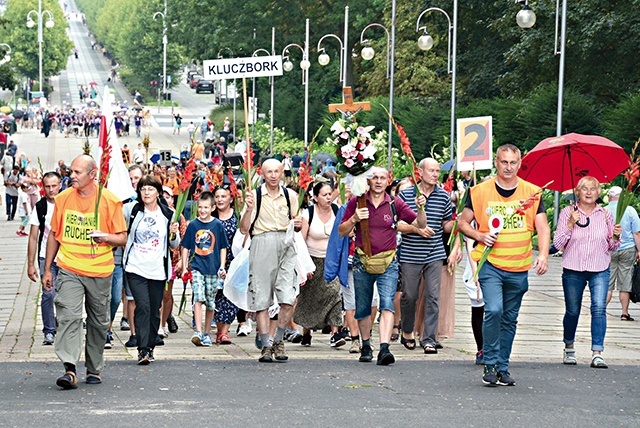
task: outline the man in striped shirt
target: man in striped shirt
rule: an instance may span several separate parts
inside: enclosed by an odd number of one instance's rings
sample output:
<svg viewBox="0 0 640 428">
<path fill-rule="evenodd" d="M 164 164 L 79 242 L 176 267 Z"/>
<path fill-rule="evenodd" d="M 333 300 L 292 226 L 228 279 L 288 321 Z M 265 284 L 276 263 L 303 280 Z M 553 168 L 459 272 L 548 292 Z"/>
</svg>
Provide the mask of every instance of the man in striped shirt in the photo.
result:
<svg viewBox="0 0 640 428">
<path fill-rule="evenodd" d="M 424 277 L 424 299 L 425 307 L 423 331 L 420 336 L 420 344 L 426 354 L 436 354 L 436 336 L 438 328 L 439 302 L 442 268 L 442 261 L 447 258 L 442 238 L 443 232 L 450 233 L 453 225 L 452 206 L 448 193 L 437 185 L 440 173 L 440 165 L 435 159 L 425 158 L 419 162 L 421 177 L 418 187 L 426 199 L 425 207 L 427 222 L 425 229 L 399 221 L 398 230 L 403 233 L 399 254 L 402 288 L 401 305 L 402 319 L 402 344 L 409 349 L 415 349 L 416 345 L 413 335 L 415 323 L 415 311 L 420 282 Z M 399 196 L 417 213 L 414 201 L 416 194 L 415 186 L 402 191 Z"/>
</svg>

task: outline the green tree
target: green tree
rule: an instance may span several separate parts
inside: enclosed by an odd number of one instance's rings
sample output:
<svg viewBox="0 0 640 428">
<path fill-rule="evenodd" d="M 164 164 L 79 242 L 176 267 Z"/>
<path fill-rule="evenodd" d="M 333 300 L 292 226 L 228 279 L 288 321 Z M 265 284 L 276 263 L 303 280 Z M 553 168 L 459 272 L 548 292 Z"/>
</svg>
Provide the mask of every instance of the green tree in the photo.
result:
<svg viewBox="0 0 640 428">
<path fill-rule="evenodd" d="M 18 74 L 38 79 L 39 71 L 38 37 L 37 26 L 30 28 L 26 27 L 27 15 L 32 10 L 38 10 L 38 0 L 8 0 L 7 9 L 2 18 L 10 23 L 5 27 L 0 27 L 0 40 L 10 45 L 12 49 L 12 55 L 11 66 L 16 70 Z M 58 2 L 53 0 L 42 0 L 43 10 L 48 10 L 52 12 L 55 24 L 53 28 L 43 28 L 43 54 L 42 58 L 43 72 L 43 77 L 47 77 L 57 75 L 66 68 L 73 45 L 66 32 L 68 25 Z M 37 15 L 32 13 L 32 17 L 37 24 Z M 47 15 L 43 15 L 44 22 L 48 19 Z"/>
</svg>

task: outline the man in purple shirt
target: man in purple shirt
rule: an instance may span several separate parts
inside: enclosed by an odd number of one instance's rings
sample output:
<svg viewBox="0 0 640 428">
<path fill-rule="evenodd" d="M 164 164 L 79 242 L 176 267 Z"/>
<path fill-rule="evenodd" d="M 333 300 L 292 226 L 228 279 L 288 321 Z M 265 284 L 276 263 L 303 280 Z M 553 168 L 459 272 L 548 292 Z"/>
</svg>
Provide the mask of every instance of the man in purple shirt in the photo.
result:
<svg viewBox="0 0 640 428">
<path fill-rule="evenodd" d="M 370 335 L 372 326 L 371 311 L 371 303 L 373 295 L 373 284 L 377 283 L 379 296 L 380 324 L 379 328 L 380 340 L 380 350 L 377 357 L 377 365 L 389 365 L 396 361 L 389 349 L 389 344 L 394 318 L 393 301 L 398 281 L 398 263 L 394 256 L 384 272 L 379 274 L 367 272 L 361 259 L 363 246 L 362 230 L 358 223 L 362 220 L 368 219 L 371 239 L 371 252 L 373 256 L 396 250 L 397 221 L 401 220 L 420 228 L 426 227 L 426 215 L 423 208 L 426 201 L 424 196 L 417 197 L 415 203 L 419 208 L 417 214 L 400 198 L 392 198 L 384 192 L 389 183 L 389 175 L 387 170 L 379 167 L 374 167 L 368 178 L 369 189 L 365 194 L 366 208 L 357 208 L 357 197 L 353 197 L 348 203 L 339 230 L 341 236 L 347 235 L 356 227 L 356 254 L 354 258 L 353 271 L 356 302 L 356 317 L 363 343 L 359 362 L 372 362 L 373 354 L 370 342 Z"/>
</svg>

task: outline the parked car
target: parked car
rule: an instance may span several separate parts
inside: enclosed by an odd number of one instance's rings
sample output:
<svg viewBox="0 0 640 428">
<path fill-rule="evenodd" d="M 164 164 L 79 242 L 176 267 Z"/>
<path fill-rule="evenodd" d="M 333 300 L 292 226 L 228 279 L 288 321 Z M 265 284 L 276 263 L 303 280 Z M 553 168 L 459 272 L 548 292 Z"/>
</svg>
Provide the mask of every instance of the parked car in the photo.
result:
<svg viewBox="0 0 640 428">
<path fill-rule="evenodd" d="M 190 88 L 194 90 L 199 80 L 203 79 L 203 76 L 198 74 L 194 75 L 193 75 L 190 82 Z"/>
<path fill-rule="evenodd" d="M 32 105 L 39 105 L 40 103 L 40 99 L 44 97 L 46 97 L 45 96 L 44 92 L 40 91 L 31 91 L 29 94 L 29 104 Z"/>
<path fill-rule="evenodd" d="M 196 75 L 200 73 L 196 70 L 190 70 L 187 72 L 186 83 L 190 85 L 191 79 L 194 75 Z"/>
<path fill-rule="evenodd" d="M 210 80 L 200 79 L 202 80 L 199 80 L 196 86 L 196 93 L 200 93 L 205 92 L 214 93 L 214 85 L 212 81 Z"/>
</svg>

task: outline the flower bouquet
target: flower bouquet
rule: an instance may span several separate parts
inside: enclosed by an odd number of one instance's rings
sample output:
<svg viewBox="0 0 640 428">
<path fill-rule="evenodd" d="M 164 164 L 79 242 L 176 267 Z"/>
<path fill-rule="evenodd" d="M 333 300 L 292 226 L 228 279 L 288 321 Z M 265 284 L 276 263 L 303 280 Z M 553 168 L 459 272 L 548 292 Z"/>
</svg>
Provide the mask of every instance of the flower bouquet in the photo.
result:
<svg viewBox="0 0 640 428">
<path fill-rule="evenodd" d="M 98 166 L 98 191 L 94 211 L 94 230 L 99 231 L 99 213 L 100 203 L 103 191 L 107 184 L 110 173 L 110 168 L 111 152 L 112 148 L 108 141 L 109 139 L 106 121 L 106 119 L 103 115 L 101 118 L 99 138 L 99 146 L 101 153 Z M 91 252 L 92 258 L 96 256 L 93 239 L 91 242 Z"/>
<path fill-rule="evenodd" d="M 640 143 L 640 138 L 635 144 L 630 155 L 630 164 L 623 174 L 626 181 L 626 185 L 622 186 L 622 190 L 617 205 L 615 220 L 615 224 L 620 224 L 620 223 L 625 212 L 630 203 L 640 175 L 640 156 L 636 157 L 635 153 Z"/>
<path fill-rule="evenodd" d="M 347 119 L 339 119 L 334 123 L 330 129 L 334 138 L 332 143 L 337 146 L 336 153 L 339 163 L 340 169 L 346 174 L 344 182 L 351 186 L 351 191 L 354 195 L 359 196 L 363 195 L 366 190 L 366 174 L 375 164 L 377 158 L 376 154 L 377 150 L 373 144 L 370 132 L 375 128 L 372 126 L 364 127 L 357 124 L 354 117 Z"/>
</svg>

